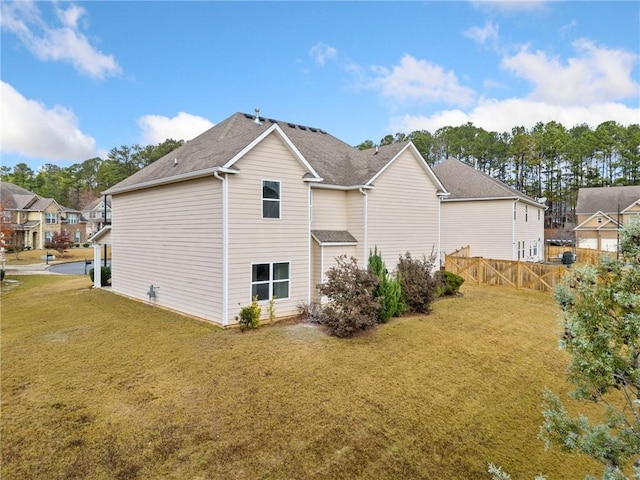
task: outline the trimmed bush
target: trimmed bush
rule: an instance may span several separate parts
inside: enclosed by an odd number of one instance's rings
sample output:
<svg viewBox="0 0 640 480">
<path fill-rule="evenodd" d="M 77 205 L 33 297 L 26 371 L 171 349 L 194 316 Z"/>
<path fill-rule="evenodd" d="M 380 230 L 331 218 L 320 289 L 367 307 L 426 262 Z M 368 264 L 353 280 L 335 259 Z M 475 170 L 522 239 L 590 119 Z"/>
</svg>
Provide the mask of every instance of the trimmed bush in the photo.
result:
<svg viewBox="0 0 640 480">
<path fill-rule="evenodd" d="M 454 295 L 458 293 L 460 286 L 464 283 L 464 279 L 460 276 L 451 272 L 443 270 L 436 273 L 437 289 L 437 296 L 445 296 Z"/>
<path fill-rule="evenodd" d="M 101 285 L 105 286 L 109 284 L 111 279 L 111 271 L 110 267 L 106 266 L 102 266 L 101 269 Z M 94 268 L 91 268 L 88 273 L 88 274 L 93 282 L 94 276 Z"/>
<path fill-rule="evenodd" d="M 341 337 L 350 337 L 359 331 L 373 327 L 377 322 L 381 307 L 379 299 L 375 297 L 374 292 L 379 283 L 379 278 L 371 271 L 358 267 L 356 258 L 352 257 L 348 261 L 345 254 L 336 259 L 338 264 L 326 272 L 327 281 L 320 286 L 320 294 L 328 296 L 329 304 L 322 309 L 322 322 L 327 328 L 330 335 Z"/>
<path fill-rule="evenodd" d="M 381 309 L 378 317 L 378 321 L 385 324 L 391 317 L 401 315 L 407 308 L 406 304 L 402 301 L 402 288 L 400 283 L 397 278 L 391 277 L 388 272 L 380 253 L 375 246 L 374 252 L 370 252 L 369 259 L 369 268 L 379 279 L 379 285 L 374 289 L 374 294 L 379 300 L 381 304 Z"/>
<path fill-rule="evenodd" d="M 424 255 L 421 259 L 413 259 L 408 251 L 404 256 L 400 256 L 397 268 L 398 276 L 401 284 L 405 302 L 409 311 L 416 313 L 429 313 L 431 310 L 431 304 L 435 298 L 436 294 L 436 282 L 432 273 L 434 269 L 435 257 L 433 254 L 428 260 Z"/>
<path fill-rule="evenodd" d="M 260 327 L 261 307 L 258 305 L 257 296 L 254 296 L 250 305 L 241 308 L 239 315 L 235 317 L 239 325 L 241 331 L 244 331 L 248 329 L 256 329 Z"/>
</svg>

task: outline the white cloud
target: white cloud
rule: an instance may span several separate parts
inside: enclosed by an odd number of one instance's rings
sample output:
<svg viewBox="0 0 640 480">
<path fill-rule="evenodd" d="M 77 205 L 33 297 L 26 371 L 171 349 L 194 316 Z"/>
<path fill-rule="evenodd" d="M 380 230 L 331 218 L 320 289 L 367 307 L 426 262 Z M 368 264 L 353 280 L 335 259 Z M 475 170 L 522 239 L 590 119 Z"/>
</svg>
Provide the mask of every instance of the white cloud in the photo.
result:
<svg viewBox="0 0 640 480">
<path fill-rule="evenodd" d="M 472 0 L 472 5 L 477 8 L 487 11 L 501 12 L 502 13 L 510 14 L 531 12 L 544 10 L 549 2 L 548 0 Z"/>
<path fill-rule="evenodd" d="M 68 160 L 79 161 L 94 157 L 99 155 L 94 138 L 90 137 L 79 130 L 77 118 L 72 111 L 60 106 L 49 108 L 37 101 L 26 99 L 8 83 L 0 81 L 0 96 L 2 128 L 0 134 L 0 150 L 4 153 L 14 153 L 28 157 L 45 159 L 51 161 Z"/>
<path fill-rule="evenodd" d="M 96 49 L 79 29 L 80 20 L 86 16 L 86 10 L 81 7 L 71 4 L 67 9 L 55 7 L 61 26 L 50 26 L 43 20 L 42 15 L 34 2 L 24 1 L 9 3 L 3 2 L 1 7 L 0 24 L 2 28 L 15 34 L 19 39 L 34 56 L 43 61 L 61 61 L 71 63 L 81 74 L 100 79 L 110 75 L 117 75 L 121 73 L 121 68 L 112 55 L 107 55 Z"/>
<path fill-rule="evenodd" d="M 515 98 L 505 100 L 483 99 L 471 110 L 467 112 L 457 109 L 441 111 L 429 116 L 407 115 L 394 117 L 390 120 L 389 131 L 394 132 L 400 131 L 407 132 L 424 129 L 433 132 L 444 126 L 458 126 L 469 122 L 488 131 L 509 132 L 516 126 L 532 127 L 538 122 L 556 121 L 570 128 L 576 125 L 586 123 L 594 127 L 605 121 L 612 120 L 624 125 L 637 123 L 640 116 L 640 108 L 631 108 L 619 103 L 608 102 L 586 106 L 566 106 Z"/>
<path fill-rule="evenodd" d="M 499 27 L 488 21 L 484 27 L 479 27 L 475 26 L 468 29 L 464 33 L 465 36 L 471 39 L 475 42 L 482 45 L 489 43 L 494 44 L 498 41 L 499 35 Z"/>
<path fill-rule="evenodd" d="M 146 115 L 139 118 L 137 122 L 142 130 L 142 142 L 145 144 L 154 144 L 161 143 L 170 138 L 176 140 L 183 140 L 188 141 L 215 125 L 207 119 L 203 117 L 192 115 L 184 112 L 180 112 L 173 118 L 157 115 Z"/>
<path fill-rule="evenodd" d="M 405 54 L 398 65 L 393 66 L 390 70 L 384 67 L 378 66 L 372 67 L 374 77 L 364 81 L 363 87 L 378 90 L 383 96 L 400 103 L 411 102 L 441 102 L 462 106 L 472 104 L 474 97 L 474 93 L 472 89 L 462 86 L 454 72 L 445 70 L 440 66 L 427 61 L 417 59 L 410 55 Z"/>
<path fill-rule="evenodd" d="M 551 58 L 543 51 L 532 52 L 525 46 L 515 55 L 503 58 L 502 66 L 516 76 L 534 83 L 534 89 L 529 98 L 536 101 L 565 105 L 586 105 L 611 101 L 632 97 L 637 97 L 640 87 L 632 78 L 632 71 L 639 58 L 636 54 L 619 49 L 597 47 L 593 42 L 582 39 L 572 43 L 578 55 L 569 59 L 565 65 L 557 58 Z"/>
<path fill-rule="evenodd" d="M 336 59 L 337 55 L 337 49 L 329 45 L 319 42 L 311 48 L 309 54 L 319 66 L 324 66 L 327 61 Z"/>
</svg>

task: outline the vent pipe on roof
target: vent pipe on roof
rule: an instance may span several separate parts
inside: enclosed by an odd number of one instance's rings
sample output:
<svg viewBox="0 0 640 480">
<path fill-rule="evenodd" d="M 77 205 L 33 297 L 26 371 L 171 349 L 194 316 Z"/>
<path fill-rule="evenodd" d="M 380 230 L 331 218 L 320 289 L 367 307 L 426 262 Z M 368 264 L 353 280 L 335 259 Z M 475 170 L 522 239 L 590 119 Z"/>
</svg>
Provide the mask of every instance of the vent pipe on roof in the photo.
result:
<svg viewBox="0 0 640 480">
<path fill-rule="evenodd" d="M 375 152 L 374 155 L 377 155 L 379 152 L 379 148 L 376 144 L 375 148 Z"/>
<path fill-rule="evenodd" d="M 260 110 L 259 108 L 255 108 L 255 112 L 256 114 L 255 119 L 255 123 L 259 125 L 262 125 L 262 122 L 261 124 L 259 114 Z"/>
</svg>

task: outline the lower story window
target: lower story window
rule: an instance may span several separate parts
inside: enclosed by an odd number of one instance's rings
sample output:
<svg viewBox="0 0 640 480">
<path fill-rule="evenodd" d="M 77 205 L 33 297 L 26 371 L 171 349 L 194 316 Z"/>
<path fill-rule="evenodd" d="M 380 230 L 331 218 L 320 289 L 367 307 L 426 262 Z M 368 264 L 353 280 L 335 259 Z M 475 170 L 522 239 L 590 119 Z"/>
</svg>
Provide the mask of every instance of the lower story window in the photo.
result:
<svg viewBox="0 0 640 480">
<path fill-rule="evenodd" d="M 273 297 L 280 299 L 289 298 L 290 272 L 290 266 L 289 262 L 282 262 L 280 263 L 261 263 L 252 265 L 252 298 L 257 296 L 259 301 L 268 300 Z"/>
</svg>

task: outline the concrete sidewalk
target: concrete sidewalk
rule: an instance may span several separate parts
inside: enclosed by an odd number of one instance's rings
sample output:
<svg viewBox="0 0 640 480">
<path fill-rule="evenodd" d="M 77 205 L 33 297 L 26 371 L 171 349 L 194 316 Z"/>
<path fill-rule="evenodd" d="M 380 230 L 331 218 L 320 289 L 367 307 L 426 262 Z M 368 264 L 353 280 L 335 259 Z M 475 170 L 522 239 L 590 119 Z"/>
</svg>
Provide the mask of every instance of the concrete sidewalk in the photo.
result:
<svg viewBox="0 0 640 480">
<path fill-rule="evenodd" d="M 57 273 L 51 272 L 48 270 L 51 265 L 48 265 L 44 263 L 37 264 L 17 265 L 5 265 L 5 271 L 6 275 L 60 275 Z"/>
</svg>

